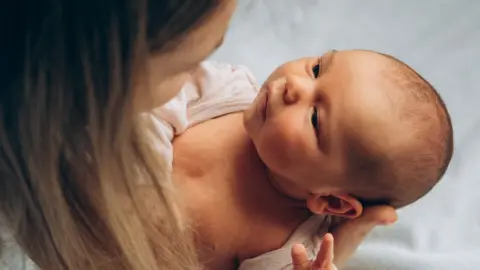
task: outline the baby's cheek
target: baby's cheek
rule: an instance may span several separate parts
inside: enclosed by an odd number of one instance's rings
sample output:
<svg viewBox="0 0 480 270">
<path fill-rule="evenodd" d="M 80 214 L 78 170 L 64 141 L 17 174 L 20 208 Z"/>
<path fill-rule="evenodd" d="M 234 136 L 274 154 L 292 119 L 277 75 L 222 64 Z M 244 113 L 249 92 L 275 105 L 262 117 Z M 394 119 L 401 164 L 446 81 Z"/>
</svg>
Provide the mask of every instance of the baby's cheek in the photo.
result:
<svg viewBox="0 0 480 270">
<path fill-rule="evenodd" d="M 299 135 L 294 132 L 294 129 L 285 129 L 269 128 L 262 134 L 261 143 L 257 146 L 260 156 L 265 164 L 270 168 L 278 172 L 287 171 L 297 163 L 301 161 L 301 152 L 303 148 L 302 142 Z"/>
</svg>

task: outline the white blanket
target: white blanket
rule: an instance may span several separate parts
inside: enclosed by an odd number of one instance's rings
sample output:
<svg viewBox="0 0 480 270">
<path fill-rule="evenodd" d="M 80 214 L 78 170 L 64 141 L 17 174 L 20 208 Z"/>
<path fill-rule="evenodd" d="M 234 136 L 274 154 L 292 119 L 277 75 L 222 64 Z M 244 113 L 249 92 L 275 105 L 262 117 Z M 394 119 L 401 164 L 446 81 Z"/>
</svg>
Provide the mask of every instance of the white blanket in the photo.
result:
<svg viewBox="0 0 480 270">
<path fill-rule="evenodd" d="M 426 0 L 422 1 L 408 0 L 383 1 L 375 0 L 344 0 L 340 1 L 322 0 L 238 0 L 239 6 L 224 45 L 212 58 L 236 64 L 243 64 L 250 67 L 261 83 L 278 64 L 298 57 L 320 54 L 330 49 L 346 49 L 357 48 L 378 50 L 398 57 L 414 67 L 438 89 L 444 98 L 453 118 L 455 134 L 456 152 L 447 175 L 433 192 L 416 204 L 400 211 L 400 222 L 389 228 L 380 228 L 374 231 L 351 261 L 347 269 L 383 270 L 387 269 L 424 270 L 480 269 L 480 177 L 480 1 Z"/>
</svg>

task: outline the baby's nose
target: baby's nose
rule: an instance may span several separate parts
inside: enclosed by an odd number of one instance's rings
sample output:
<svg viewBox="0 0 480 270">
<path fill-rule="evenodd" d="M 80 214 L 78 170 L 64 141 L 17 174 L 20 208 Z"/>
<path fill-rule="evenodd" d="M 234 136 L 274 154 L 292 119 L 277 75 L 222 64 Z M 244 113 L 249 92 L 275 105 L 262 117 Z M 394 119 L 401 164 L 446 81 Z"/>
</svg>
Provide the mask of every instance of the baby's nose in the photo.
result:
<svg viewBox="0 0 480 270">
<path fill-rule="evenodd" d="M 313 97 L 313 94 L 315 89 L 315 85 L 314 81 L 310 78 L 306 78 L 298 76 L 293 75 L 285 76 L 285 88 L 284 99 L 286 104 L 294 104 L 298 102 L 305 101 L 310 102 Z"/>
</svg>

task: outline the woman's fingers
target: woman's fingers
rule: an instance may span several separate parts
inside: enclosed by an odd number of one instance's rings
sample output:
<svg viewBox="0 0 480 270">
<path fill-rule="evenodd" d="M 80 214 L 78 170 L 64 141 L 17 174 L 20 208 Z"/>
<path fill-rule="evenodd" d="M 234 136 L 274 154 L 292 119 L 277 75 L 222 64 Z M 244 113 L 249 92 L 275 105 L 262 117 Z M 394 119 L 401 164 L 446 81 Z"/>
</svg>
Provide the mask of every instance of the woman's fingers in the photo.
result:
<svg viewBox="0 0 480 270">
<path fill-rule="evenodd" d="M 304 246 L 300 244 L 297 244 L 292 247 L 291 255 L 292 257 L 293 270 L 310 270 L 312 265 L 311 259 L 310 261 L 307 254 L 307 252 Z"/>
<path fill-rule="evenodd" d="M 373 228 L 379 225 L 384 225 L 393 224 L 397 219 L 397 215 L 394 209 L 389 206 L 376 206 L 374 207 L 366 208 L 360 218 L 348 220 L 332 230 L 332 234 L 335 239 L 335 246 L 336 244 L 334 261 L 336 265 L 340 267 L 353 254 L 364 239 Z"/>
<path fill-rule="evenodd" d="M 371 224 L 382 225 L 386 225 L 393 224 L 398 218 L 397 214 L 394 208 L 390 206 L 377 206 L 366 208 L 364 210 L 363 215 L 359 218 L 356 220 L 362 220 L 367 223 Z"/>
</svg>

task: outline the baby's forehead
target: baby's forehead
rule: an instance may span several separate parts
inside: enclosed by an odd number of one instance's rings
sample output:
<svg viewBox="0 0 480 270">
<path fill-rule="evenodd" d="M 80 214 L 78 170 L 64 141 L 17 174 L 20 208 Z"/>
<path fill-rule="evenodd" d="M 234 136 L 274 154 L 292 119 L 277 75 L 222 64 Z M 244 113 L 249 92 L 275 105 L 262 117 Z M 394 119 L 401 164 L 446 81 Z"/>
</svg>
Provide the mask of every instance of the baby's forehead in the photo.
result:
<svg viewBox="0 0 480 270">
<path fill-rule="evenodd" d="M 338 67 L 337 72 L 341 69 L 359 69 L 361 68 L 378 72 L 374 75 L 380 75 L 380 71 L 387 69 L 388 65 L 391 64 L 391 60 L 384 55 L 371 51 L 356 50 L 342 51 L 331 50 L 322 54 L 305 56 L 292 60 L 286 62 L 277 67 L 277 70 L 280 70 L 284 72 L 295 72 L 300 66 L 309 66 L 319 64 L 321 69 L 334 64 Z"/>
</svg>

